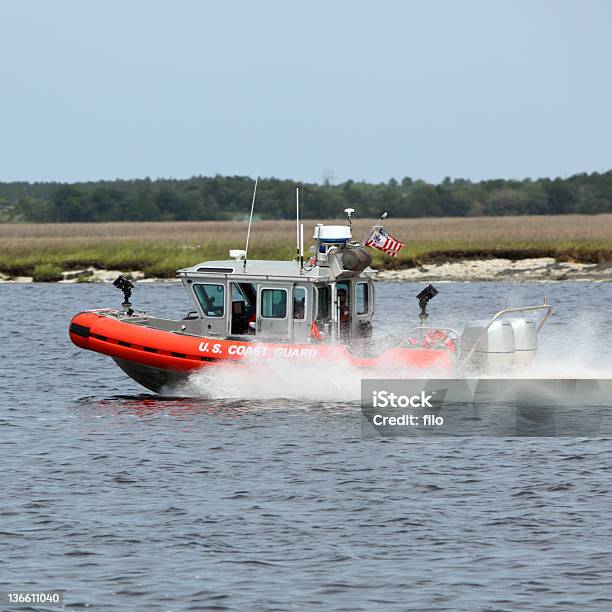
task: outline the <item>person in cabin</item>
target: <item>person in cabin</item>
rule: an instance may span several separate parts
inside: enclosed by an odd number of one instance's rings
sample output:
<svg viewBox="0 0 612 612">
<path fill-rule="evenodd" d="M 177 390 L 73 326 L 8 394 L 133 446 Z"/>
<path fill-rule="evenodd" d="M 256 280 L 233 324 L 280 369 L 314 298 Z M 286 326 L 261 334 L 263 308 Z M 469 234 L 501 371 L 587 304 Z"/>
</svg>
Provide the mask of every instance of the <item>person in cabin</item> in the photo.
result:
<svg viewBox="0 0 612 612">
<path fill-rule="evenodd" d="M 298 298 L 294 296 L 293 309 L 293 318 L 299 320 L 304 319 L 305 307 L 305 298 L 298 299 Z"/>
<path fill-rule="evenodd" d="M 339 306 L 339 310 L 340 330 L 345 333 L 349 332 L 350 322 L 350 309 L 347 303 L 347 294 L 346 289 L 342 288 L 337 291 Z"/>
</svg>

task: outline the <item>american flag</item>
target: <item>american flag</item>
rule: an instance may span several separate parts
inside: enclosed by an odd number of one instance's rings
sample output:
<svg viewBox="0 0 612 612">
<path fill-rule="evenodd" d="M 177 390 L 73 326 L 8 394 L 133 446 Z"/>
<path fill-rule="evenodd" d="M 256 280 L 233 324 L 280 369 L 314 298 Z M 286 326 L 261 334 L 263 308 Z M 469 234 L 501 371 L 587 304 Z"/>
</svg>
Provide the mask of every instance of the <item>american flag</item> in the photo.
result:
<svg viewBox="0 0 612 612">
<path fill-rule="evenodd" d="M 397 240 L 382 228 L 374 230 L 365 243 L 365 245 L 382 251 L 391 256 L 395 257 L 405 245 L 405 244 Z"/>
</svg>

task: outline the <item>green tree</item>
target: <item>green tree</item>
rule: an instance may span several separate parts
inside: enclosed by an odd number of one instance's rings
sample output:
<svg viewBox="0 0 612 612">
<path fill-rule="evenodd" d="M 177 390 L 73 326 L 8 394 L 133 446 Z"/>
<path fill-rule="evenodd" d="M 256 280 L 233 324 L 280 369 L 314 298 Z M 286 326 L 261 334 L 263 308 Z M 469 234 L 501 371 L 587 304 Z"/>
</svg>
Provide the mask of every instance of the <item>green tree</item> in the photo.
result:
<svg viewBox="0 0 612 612">
<path fill-rule="evenodd" d="M 501 188 L 493 189 L 484 203 L 482 211 L 484 215 L 519 215 L 524 214 L 529 202 L 529 197 L 526 191 L 512 187 L 503 187 Z"/>
<path fill-rule="evenodd" d="M 406 204 L 406 216 L 413 217 L 430 217 L 443 216 L 442 198 L 440 192 L 433 186 L 417 180 L 409 191 Z"/>
<path fill-rule="evenodd" d="M 580 213 L 595 214 L 599 213 L 612 212 L 612 202 L 606 199 L 594 188 L 586 185 L 583 185 L 577 188 L 577 197 L 576 212 Z"/>
<path fill-rule="evenodd" d="M 55 220 L 67 222 L 91 221 L 83 200 L 83 193 L 80 187 L 73 185 L 63 184 L 55 190 L 52 199 Z"/>
<path fill-rule="evenodd" d="M 406 177 L 398 183 L 394 178 L 377 184 L 349 180 L 339 185 L 302 184 L 304 217 L 330 218 L 341 216 L 344 208 L 353 207 L 359 217 L 375 217 L 385 210 L 397 217 L 532 214 L 561 214 L 572 213 L 593 214 L 612 211 L 612 171 L 600 173 L 581 173 L 568 178 L 511 180 L 497 179 L 475 182 L 447 177 L 438 185 Z M 218 176 L 211 177 L 195 176 L 185 180 L 163 179 L 120 180 L 70 184 L 13 182 L 0 184 L 0 221 L 91 221 L 225 219 L 249 212 L 254 181 L 250 176 Z M 258 214 L 266 218 L 293 218 L 295 211 L 295 182 L 287 180 L 268 178 L 260 180 L 256 206 Z"/>
<path fill-rule="evenodd" d="M 55 213 L 51 203 L 43 199 L 30 197 L 23 197 L 18 200 L 14 210 L 14 216 L 18 220 L 41 223 L 51 222 L 55 220 Z"/>
</svg>

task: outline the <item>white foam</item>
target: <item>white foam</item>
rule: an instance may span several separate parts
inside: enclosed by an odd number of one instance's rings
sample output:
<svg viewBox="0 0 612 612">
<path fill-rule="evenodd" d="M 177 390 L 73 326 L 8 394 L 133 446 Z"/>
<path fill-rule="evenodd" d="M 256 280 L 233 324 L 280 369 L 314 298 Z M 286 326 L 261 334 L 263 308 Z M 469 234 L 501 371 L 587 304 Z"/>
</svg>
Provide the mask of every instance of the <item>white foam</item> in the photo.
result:
<svg viewBox="0 0 612 612">
<path fill-rule="evenodd" d="M 283 398 L 297 400 L 350 402 L 359 400 L 361 372 L 349 363 L 317 362 L 301 362 L 278 358 L 268 359 L 264 361 L 247 358 L 238 363 L 214 364 L 203 368 L 190 376 L 186 389 L 189 393 L 214 399 L 236 398 L 261 400 Z"/>
<path fill-rule="evenodd" d="M 181 388 L 181 393 L 213 399 L 249 399 L 260 400 L 284 398 L 294 400 L 325 402 L 352 402 L 360 400 L 362 379 L 419 378 L 447 377 L 433 370 L 407 371 L 405 368 L 394 370 L 373 367 L 369 368 L 358 367 L 348 362 L 336 362 L 328 360 L 310 361 L 288 360 L 281 357 L 263 360 L 254 357 L 245 359 L 237 363 L 224 363 L 207 366 L 191 375 L 187 384 Z"/>
</svg>

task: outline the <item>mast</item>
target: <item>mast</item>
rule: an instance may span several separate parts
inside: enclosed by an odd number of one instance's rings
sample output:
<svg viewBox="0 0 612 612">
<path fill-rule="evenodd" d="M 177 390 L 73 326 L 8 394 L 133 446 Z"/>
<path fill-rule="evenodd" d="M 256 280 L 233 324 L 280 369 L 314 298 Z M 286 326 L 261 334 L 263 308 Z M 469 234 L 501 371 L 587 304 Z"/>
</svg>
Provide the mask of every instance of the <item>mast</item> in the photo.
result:
<svg viewBox="0 0 612 612">
<path fill-rule="evenodd" d="M 296 257 L 299 262 L 300 256 L 300 225 L 299 202 L 299 187 L 296 187 Z"/>
<path fill-rule="evenodd" d="M 259 176 L 257 176 L 255 182 L 250 213 L 246 240 L 244 262 L 243 267 L 243 271 L 246 271 L 248 252 L 249 240 L 254 208 Z"/>
<path fill-rule="evenodd" d="M 299 262 L 300 260 L 300 269 L 303 270 L 304 266 L 304 226 L 301 222 L 300 227 L 300 241 L 299 245 L 300 245 L 299 249 L 300 253 Z"/>
</svg>

